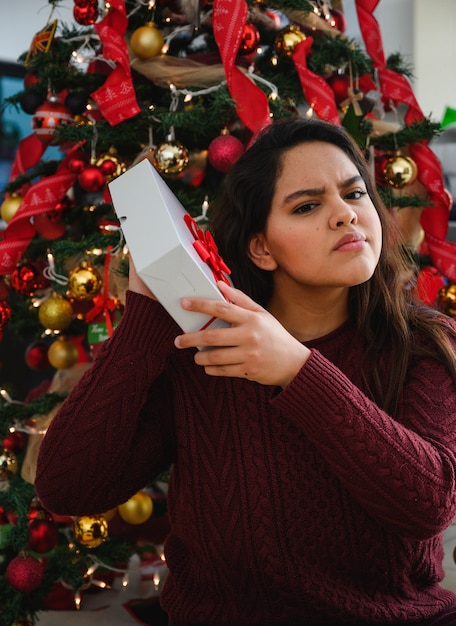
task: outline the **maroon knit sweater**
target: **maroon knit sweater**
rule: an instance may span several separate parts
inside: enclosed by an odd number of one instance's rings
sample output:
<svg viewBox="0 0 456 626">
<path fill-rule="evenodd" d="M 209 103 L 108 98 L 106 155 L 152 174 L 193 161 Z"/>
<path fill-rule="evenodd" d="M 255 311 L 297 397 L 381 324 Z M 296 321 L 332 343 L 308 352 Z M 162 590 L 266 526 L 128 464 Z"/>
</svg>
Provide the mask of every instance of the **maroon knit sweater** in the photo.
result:
<svg viewBox="0 0 456 626">
<path fill-rule="evenodd" d="M 39 455 L 36 488 L 44 506 L 57 514 L 93 514 L 113 508 L 149 483 L 160 471 L 174 464 L 168 495 L 171 530 L 165 546 L 169 573 L 161 599 L 172 625 L 284 626 L 412 623 L 432 616 L 456 602 L 456 596 L 438 585 L 443 575 L 441 533 L 456 515 L 456 389 L 446 368 L 434 359 L 421 358 L 410 370 L 396 420 L 391 418 L 365 396 L 358 366 L 362 345 L 350 323 L 310 344 L 312 355 L 294 380 L 283 390 L 235 378 L 209 377 L 193 361 L 193 350 L 175 350 L 172 340 L 180 331 L 159 304 L 129 291 L 124 316 L 113 337 L 104 344 L 95 362 L 64 403 L 45 436 Z"/>
</svg>

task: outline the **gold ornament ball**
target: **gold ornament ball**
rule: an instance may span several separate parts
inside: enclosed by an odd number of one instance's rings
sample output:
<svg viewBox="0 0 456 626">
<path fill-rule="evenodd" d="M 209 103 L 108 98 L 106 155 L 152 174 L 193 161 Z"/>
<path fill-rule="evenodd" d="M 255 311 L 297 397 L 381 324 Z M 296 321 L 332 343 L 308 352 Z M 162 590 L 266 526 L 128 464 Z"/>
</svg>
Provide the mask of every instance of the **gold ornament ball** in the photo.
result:
<svg viewBox="0 0 456 626">
<path fill-rule="evenodd" d="M 0 454 L 0 481 L 7 480 L 11 474 L 16 474 L 18 469 L 18 463 L 17 458 L 14 452 L 5 448 Z"/>
<path fill-rule="evenodd" d="M 306 39 L 306 35 L 298 28 L 293 26 L 290 26 L 279 34 L 276 38 L 274 46 L 277 52 L 283 55 L 290 57 L 293 55 L 294 50 L 297 45 Z"/>
<path fill-rule="evenodd" d="M 446 313 L 452 316 L 456 316 L 456 284 L 451 283 L 442 287 L 441 288 L 438 293 L 438 300 L 442 305 Z"/>
<path fill-rule="evenodd" d="M 409 157 L 398 155 L 388 159 L 383 169 L 383 174 L 387 183 L 391 186 L 397 189 L 403 188 L 405 186 L 414 182 L 417 176 L 417 167 L 415 161 Z"/>
<path fill-rule="evenodd" d="M 177 174 L 183 171 L 187 165 L 189 160 L 189 155 L 187 150 L 181 143 L 174 141 L 167 141 L 158 146 L 155 153 L 154 164 L 155 168 L 161 173 L 166 174 Z"/>
<path fill-rule="evenodd" d="M 87 263 L 82 263 L 82 264 L 73 269 L 69 275 L 68 282 L 68 287 L 72 296 L 78 300 L 90 300 L 101 290 L 103 283 L 101 275 L 95 267 Z"/>
<path fill-rule="evenodd" d="M 159 55 L 165 42 L 162 34 L 155 24 L 149 23 L 141 27 L 140 27 L 133 32 L 130 41 L 130 46 L 133 53 L 138 57 L 142 59 L 148 59 Z"/>
<path fill-rule="evenodd" d="M 73 317 L 73 309 L 69 301 L 62 297 L 56 294 L 51 296 L 44 301 L 39 308 L 38 315 L 40 323 L 47 329 L 57 331 L 61 331 L 67 328 L 71 324 Z"/>
<path fill-rule="evenodd" d="M 153 509 L 153 502 L 150 496 L 144 491 L 139 491 L 127 501 L 117 507 L 120 517 L 126 522 L 130 524 L 140 524 L 145 522 L 152 515 Z"/>
<path fill-rule="evenodd" d="M 76 541 L 80 544 L 88 548 L 95 548 L 102 544 L 108 537 L 108 524 L 105 518 L 101 515 L 95 515 L 91 516 L 85 516 L 77 517 L 73 525 L 73 530 Z"/>
<path fill-rule="evenodd" d="M 49 362 L 53 367 L 59 370 L 68 369 L 75 365 L 79 357 L 79 353 L 75 344 L 69 340 L 59 336 L 50 346 L 47 353 Z"/>
<path fill-rule="evenodd" d="M 7 223 L 13 218 L 20 206 L 23 200 L 22 196 L 13 192 L 9 197 L 5 199 L 1 205 L 0 210 L 1 219 Z"/>
</svg>

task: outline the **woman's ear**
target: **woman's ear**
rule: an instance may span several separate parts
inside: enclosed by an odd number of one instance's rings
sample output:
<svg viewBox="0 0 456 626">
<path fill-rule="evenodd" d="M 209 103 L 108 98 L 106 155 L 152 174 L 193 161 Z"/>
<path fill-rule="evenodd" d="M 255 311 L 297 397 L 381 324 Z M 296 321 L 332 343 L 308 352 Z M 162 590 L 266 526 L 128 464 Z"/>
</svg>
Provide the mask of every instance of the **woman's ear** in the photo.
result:
<svg viewBox="0 0 456 626">
<path fill-rule="evenodd" d="M 263 233 L 258 233 L 253 235 L 249 243 L 249 249 L 248 253 L 249 257 L 254 264 L 261 269 L 269 271 L 273 271 L 277 268 L 277 264 L 270 253 Z"/>
</svg>

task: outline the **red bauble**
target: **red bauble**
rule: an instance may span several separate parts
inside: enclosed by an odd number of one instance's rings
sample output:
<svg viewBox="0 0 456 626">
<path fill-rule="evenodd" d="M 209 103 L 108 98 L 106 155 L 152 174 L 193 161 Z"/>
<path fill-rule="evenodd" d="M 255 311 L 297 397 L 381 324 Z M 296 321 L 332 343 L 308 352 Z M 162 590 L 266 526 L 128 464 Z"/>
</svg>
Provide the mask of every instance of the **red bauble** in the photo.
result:
<svg viewBox="0 0 456 626">
<path fill-rule="evenodd" d="M 105 176 L 111 176 L 116 173 L 118 164 L 114 161 L 110 159 L 105 159 L 100 163 L 99 167 L 102 172 Z"/>
<path fill-rule="evenodd" d="M 96 5 L 89 4 L 86 6 L 75 6 L 73 10 L 73 15 L 76 22 L 81 25 L 88 26 L 94 24 L 98 18 L 98 6 Z"/>
<path fill-rule="evenodd" d="M 43 289 L 49 285 L 49 281 L 44 276 L 40 270 L 34 265 L 32 263 L 24 262 L 14 269 L 10 276 L 10 287 L 20 294 L 26 296 L 31 296 L 35 291 Z"/>
<path fill-rule="evenodd" d="M 46 553 L 53 549 L 58 544 L 58 529 L 56 525 L 52 520 L 46 519 L 36 518 L 29 523 L 28 530 L 29 536 L 27 546 L 28 549 L 38 553 Z"/>
<path fill-rule="evenodd" d="M 19 592 L 28 593 L 39 587 L 43 579 L 44 571 L 44 567 L 42 562 L 33 556 L 21 556 L 21 555 L 12 559 L 8 565 L 6 571 L 6 577 L 10 585 Z"/>
<path fill-rule="evenodd" d="M 6 449 L 16 453 L 24 449 L 25 445 L 25 438 L 23 433 L 17 431 L 13 431 L 8 433 L 3 440 L 3 447 Z"/>
<path fill-rule="evenodd" d="M 25 361 L 28 367 L 34 370 L 41 371 L 49 368 L 50 365 L 48 357 L 48 353 L 49 345 L 42 341 L 36 341 L 28 346 L 25 352 Z"/>
<path fill-rule="evenodd" d="M 347 27 L 347 21 L 345 15 L 340 11 L 335 9 L 331 9 L 330 14 L 331 16 L 329 22 L 330 26 L 345 34 Z"/>
<path fill-rule="evenodd" d="M 54 240 L 62 237 L 65 233 L 65 226 L 61 221 L 61 216 L 59 211 L 51 211 L 53 212 L 44 213 L 34 216 L 34 225 L 37 232 L 40 235 L 45 239 Z"/>
<path fill-rule="evenodd" d="M 86 160 L 84 158 L 80 157 L 73 157 L 68 163 L 68 168 L 71 172 L 79 174 L 83 171 L 87 164 Z"/>
<path fill-rule="evenodd" d="M 7 325 L 11 318 L 11 308 L 9 304 L 6 300 L 0 300 L 0 329 L 2 329 Z"/>
<path fill-rule="evenodd" d="M 350 76 L 343 74 L 336 74 L 331 77 L 327 81 L 334 93 L 336 103 L 339 105 L 348 98 L 348 90 L 350 86 Z"/>
<path fill-rule="evenodd" d="M 226 134 L 221 134 L 210 142 L 208 149 L 208 159 L 212 166 L 218 171 L 225 173 L 229 171 L 230 169 L 245 151 L 244 146 L 241 141 L 232 135 Z"/>
<path fill-rule="evenodd" d="M 69 109 L 55 96 L 50 96 L 43 104 L 36 109 L 32 119 L 32 128 L 37 137 L 45 144 L 50 144 L 56 142 L 55 131 L 59 128 L 69 126 L 74 123 L 74 119 Z"/>
<path fill-rule="evenodd" d="M 100 191 L 104 186 L 106 182 L 105 176 L 99 167 L 95 165 L 89 165 L 82 170 L 78 177 L 78 181 L 81 188 L 86 191 L 92 193 Z"/>
<path fill-rule="evenodd" d="M 255 51 L 260 41 L 260 36 L 259 32 L 255 26 L 247 21 L 242 30 L 241 42 L 239 48 L 239 53 L 244 55 L 249 54 Z"/>
</svg>

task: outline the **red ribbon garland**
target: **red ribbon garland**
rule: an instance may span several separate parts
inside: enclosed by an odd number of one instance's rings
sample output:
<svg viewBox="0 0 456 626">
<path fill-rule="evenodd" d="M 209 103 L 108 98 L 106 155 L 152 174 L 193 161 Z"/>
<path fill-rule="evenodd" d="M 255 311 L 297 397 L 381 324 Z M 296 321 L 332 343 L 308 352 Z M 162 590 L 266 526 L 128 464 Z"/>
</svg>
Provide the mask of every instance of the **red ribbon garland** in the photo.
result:
<svg viewBox="0 0 456 626">
<path fill-rule="evenodd" d="M 95 28 L 103 44 L 103 57 L 115 61 L 117 65 L 100 88 L 90 95 L 96 102 L 102 114 L 112 127 L 138 114 L 140 111 L 132 81 L 128 50 L 124 36 L 128 25 L 124 0 L 111 0 L 109 12 L 101 22 L 95 24 Z"/>
<path fill-rule="evenodd" d="M 103 283 L 103 291 L 102 295 L 98 294 L 93 298 L 94 307 L 86 314 L 86 319 L 89 323 L 95 320 L 99 314 L 103 313 L 107 328 L 108 336 L 111 337 L 113 332 L 113 323 L 111 317 L 110 312 L 115 310 L 116 306 L 116 302 L 113 298 L 109 297 L 109 270 L 111 258 L 111 247 L 109 246 L 105 257 Z"/>
<path fill-rule="evenodd" d="M 425 235 L 425 243 L 423 247 L 430 256 L 434 265 L 452 281 L 456 282 L 456 245 L 445 240 L 448 229 L 449 208 L 444 186 L 442 168 L 437 156 L 429 147 L 427 141 L 423 141 L 410 147 L 410 153 L 418 168 L 418 179 L 428 191 L 431 205 L 425 208 L 421 216 L 421 222 Z M 403 119 L 407 124 L 422 121 L 425 117 L 416 100 L 408 80 L 403 76 L 387 68 L 383 48 L 382 40 L 378 23 L 372 14 L 380 0 L 356 0 L 356 7 L 360 28 L 365 44 L 367 52 L 373 61 L 378 74 L 382 94 L 396 105 L 400 102 L 409 105 Z"/>
<path fill-rule="evenodd" d="M 57 203 L 61 200 L 76 181 L 77 174 L 68 170 L 68 163 L 73 157 L 75 152 L 81 147 L 78 143 L 61 162 L 55 174 L 41 179 L 28 189 L 18 209 L 2 234 L 4 239 L 0 243 L 0 275 L 6 275 L 11 273 L 19 262 L 36 233 L 35 228 L 29 218 L 54 210 Z"/>
<path fill-rule="evenodd" d="M 243 0 L 214 0 L 212 14 L 212 23 L 214 36 L 219 49 L 227 80 L 229 92 L 235 103 L 236 112 L 241 120 L 249 130 L 256 134 L 264 127 L 271 123 L 269 107 L 266 94 L 234 64 L 240 46 L 243 29 L 247 21 L 248 13 L 247 3 Z"/>
<path fill-rule="evenodd" d="M 45 151 L 47 146 L 34 133 L 22 139 L 18 146 L 9 179 L 10 182 L 38 164 Z"/>
<path fill-rule="evenodd" d="M 188 214 L 184 214 L 184 221 L 195 239 L 193 246 L 201 259 L 206 263 L 212 272 L 215 281 L 222 281 L 229 285 L 230 283 L 226 275 L 232 272 L 225 263 L 220 255 L 216 244 L 210 232 L 208 231 L 204 232 L 198 227 L 196 221 Z"/>
<path fill-rule="evenodd" d="M 326 81 L 307 68 L 307 58 L 314 40 L 311 36 L 306 38 L 294 47 L 292 59 L 297 70 L 303 92 L 306 100 L 320 119 L 339 125 L 341 124 L 339 113 L 335 101 L 334 93 Z"/>
</svg>

